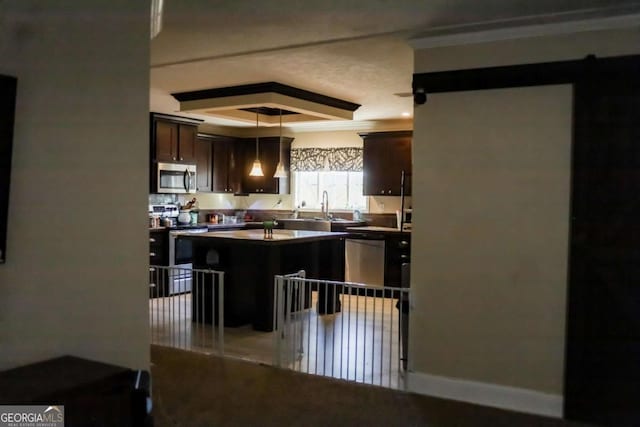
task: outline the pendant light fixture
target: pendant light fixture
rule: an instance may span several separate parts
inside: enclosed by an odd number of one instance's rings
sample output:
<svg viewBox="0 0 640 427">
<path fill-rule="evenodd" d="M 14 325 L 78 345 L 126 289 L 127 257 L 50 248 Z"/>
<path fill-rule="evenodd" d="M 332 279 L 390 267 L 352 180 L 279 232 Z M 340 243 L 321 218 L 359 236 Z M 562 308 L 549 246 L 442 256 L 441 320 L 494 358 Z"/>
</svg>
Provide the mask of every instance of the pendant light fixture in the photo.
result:
<svg viewBox="0 0 640 427">
<path fill-rule="evenodd" d="M 259 140 L 258 133 L 256 133 L 256 153 L 256 157 L 253 163 L 252 168 L 249 174 L 251 176 L 256 176 L 260 177 L 264 176 L 262 169 L 261 163 L 259 159 Z M 258 109 L 256 109 L 256 132 L 258 132 L 259 128 L 259 119 L 258 121 L 259 116 Z"/>
<path fill-rule="evenodd" d="M 279 149 L 279 161 L 273 177 L 276 178 L 287 178 L 287 173 L 282 162 L 281 156 L 282 152 L 282 111 L 280 108 L 280 124 Z"/>
</svg>

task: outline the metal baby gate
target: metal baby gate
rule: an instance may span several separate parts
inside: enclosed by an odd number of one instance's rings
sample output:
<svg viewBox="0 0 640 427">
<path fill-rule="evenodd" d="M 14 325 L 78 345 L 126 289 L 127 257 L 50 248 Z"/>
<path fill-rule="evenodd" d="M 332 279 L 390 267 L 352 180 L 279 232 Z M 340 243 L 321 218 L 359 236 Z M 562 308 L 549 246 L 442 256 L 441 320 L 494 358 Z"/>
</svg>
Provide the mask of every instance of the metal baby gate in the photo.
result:
<svg viewBox="0 0 640 427">
<path fill-rule="evenodd" d="M 405 376 L 407 357 L 407 344 L 409 288 L 381 287 L 355 283 L 306 279 L 304 270 L 293 274 L 276 276 L 274 286 L 274 342 L 273 365 L 301 372 L 398 389 L 404 389 L 406 385 Z"/>
<path fill-rule="evenodd" d="M 149 280 L 150 288 L 149 311 L 152 344 L 162 345 L 206 353 L 224 354 L 224 273 L 217 271 L 152 265 L 149 269 Z"/>
</svg>

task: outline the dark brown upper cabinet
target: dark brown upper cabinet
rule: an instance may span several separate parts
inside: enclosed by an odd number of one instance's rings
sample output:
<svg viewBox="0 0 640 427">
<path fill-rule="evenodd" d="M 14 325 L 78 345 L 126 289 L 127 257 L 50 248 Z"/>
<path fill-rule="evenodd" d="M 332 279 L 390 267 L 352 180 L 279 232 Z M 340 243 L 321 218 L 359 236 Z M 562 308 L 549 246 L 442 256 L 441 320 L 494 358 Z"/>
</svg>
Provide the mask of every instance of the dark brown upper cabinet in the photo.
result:
<svg viewBox="0 0 640 427">
<path fill-rule="evenodd" d="M 195 143 L 195 153 L 196 175 L 196 192 L 212 192 L 212 143 L 213 137 L 205 134 L 198 134 Z"/>
<path fill-rule="evenodd" d="M 290 190 L 289 187 L 289 178 L 273 178 L 278 163 L 281 158 L 285 168 L 288 172 L 290 161 L 290 149 L 293 138 L 283 137 L 280 144 L 280 137 L 267 137 L 259 139 L 259 158 L 261 162 L 264 176 L 260 177 L 254 177 L 249 175 L 254 161 L 256 157 L 256 144 L 255 139 L 244 139 L 240 141 L 242 148 L 243 155 L 242 182 L 242 192 L 246 193 L 269 194 L 288 194 Z"/>
<path fill-rule="evenodd" d="M 412 131 L 394 131 L 392 132 L 383 132 L 363 133 L 359 134 L 363 139 L 363 170 L 364 180 L 363 191 L 366 196 L 401 196 L 402 171 L 405 171 L 405 184 L 404 195 L 411 195 L 412 148 Z"/>
<path fill-rule="evenodd" d="M 198 132 L 198 126 L 202 121 L 193 119 L 170 115 L 155 113 L 151 113 L 151 127 L 150 131 L 151 139 L 151 159 L 156 162 L 179 163 L 183 163 L 196 164 L 196 140 Z"/>
<path fill-rule="evenodd" d="M 241 191 L 239 161 L 241 154 L 237 147 L 237 141 L 228 137 L 216 137 L 212 142 L 212 151 L 213 155 L 212 162 L 212 191 L 218 193 L 237 193 Z"/>
</svg>

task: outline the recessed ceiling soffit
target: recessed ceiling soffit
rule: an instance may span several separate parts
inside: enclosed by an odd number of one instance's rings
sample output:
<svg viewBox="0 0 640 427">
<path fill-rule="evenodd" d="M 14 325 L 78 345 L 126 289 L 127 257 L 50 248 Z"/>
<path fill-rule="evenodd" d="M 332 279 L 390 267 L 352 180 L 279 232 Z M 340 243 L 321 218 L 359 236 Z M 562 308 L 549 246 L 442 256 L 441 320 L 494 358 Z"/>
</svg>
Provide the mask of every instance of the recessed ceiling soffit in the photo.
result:
<svg viewBox="0 0 640 427">
<path fill-rule="evenodd" d="M 255 124 L 257 111 L 259 126 L 278 126 L 280 122 L 280 110 L 282 110 L 282 124 L 337 120 L 353 120 L 353 112 L 361 105 L 274 82 L 236 86 L 177 93 L 171 95 L 180 102 L 180 111 L 206 115 L 248 123 Z"/>
</svg>

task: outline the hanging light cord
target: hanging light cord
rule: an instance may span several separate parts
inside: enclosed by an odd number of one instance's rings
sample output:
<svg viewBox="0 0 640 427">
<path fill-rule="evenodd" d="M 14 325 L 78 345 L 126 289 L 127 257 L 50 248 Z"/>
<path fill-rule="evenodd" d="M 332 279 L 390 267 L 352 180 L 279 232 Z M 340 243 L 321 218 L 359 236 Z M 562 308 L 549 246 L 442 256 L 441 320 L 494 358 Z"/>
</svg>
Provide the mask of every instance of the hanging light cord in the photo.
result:
<svg viewBox="0 0 640 427">
<path fill-rule="evenodd" d="M 279 120 L 280 129 L 279 142 L 282 143 L 282 109 L 279 110 L 280 115 Z"/>
<path fill-rule="evenodd" d="M 256 160 L 260 159 L 259 158 L 259 148 L 258 144 L 259 136 L 258 138 L 259 120 L 259 116 L 258 109 L 256 109 L 256 127 L 257 131 L 256 136 Z"/>
</svg>

